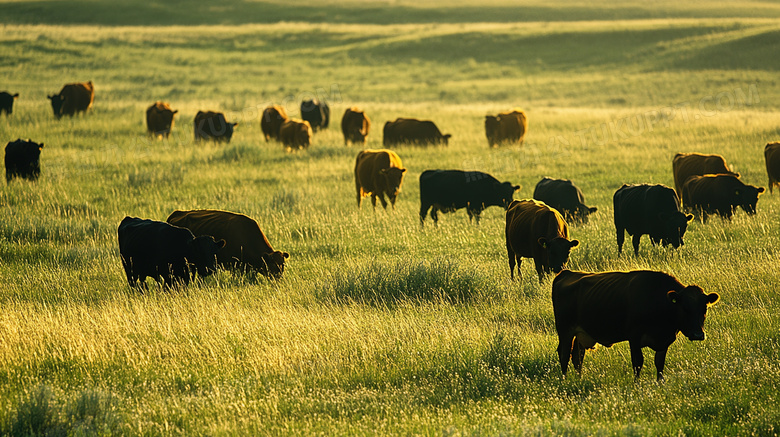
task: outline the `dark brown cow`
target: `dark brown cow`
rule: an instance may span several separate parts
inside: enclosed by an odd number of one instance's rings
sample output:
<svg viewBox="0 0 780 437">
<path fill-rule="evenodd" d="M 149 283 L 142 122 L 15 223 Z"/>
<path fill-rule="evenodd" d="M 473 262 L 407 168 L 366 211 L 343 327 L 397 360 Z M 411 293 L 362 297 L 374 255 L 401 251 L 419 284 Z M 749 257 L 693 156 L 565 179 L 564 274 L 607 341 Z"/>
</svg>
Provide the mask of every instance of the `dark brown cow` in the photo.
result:
<svg viewBox="0 0 780 437">
<path fill-rule="evenodd" d="M 279 105 L 272 105 L 264 109 L 261 120 L 261 129 L 267 143 L 270 139 L 279 140 L 280 129 L 283 123 L 289 120 L 285 108 Z"/>
<path fill-rule="evenodd" d="M 290 149 L 295 150 L 303 148 L 307 148 L 310 146 L 313 133 L 312 129 L 308 121 L 291 119 L 284 122 L 280 127 L 279 138 L 284 146 Z"/>
<path fill-rule="evenodd" d="M 780 142 L 773 142 L 767 144 L 765 147 L 765 159 L 768 178 L 768 187 L 771 195 L 774 185 L 780 185 Z"/>
<path fill-rule="evenodd" d="M 150 136 L 155 137 L 164 136 L 167 140 L 174 125 L 174 117 L 178 110 L 173 110 L 168 102 L 157 101 L 148 108 L 146 112 L 147 129 Z"/>
<path fill-rule="evenodd" d="M 195 236 L 210 235 L 216 239 L 225 241 L 225 246 L 217 252 L 217 262 L 221 265 L 227 267 L 250 268 L 267 277 L 280 278 L 285 268 L 285 260 L 290 257 L 288 253 L 274 250 L 256 221 L 245 215 L 231 212 L 215 210 L 192 210 L 190 211 L 175 211 L 165 220 L 170 224 L 189 229 Z"/>
<path fill-rule="evenodd" d="M 528 123 L 526 115 L 523 110 L 518 109 L 508 112 L 500 113 L 497 115 L 488 115 L 485 119 L 485 127 L 486 135 L 490 148 L 498 145 L 512 143 L 518 143 L 522 145 L 525 135 L 528 129 Z"/>
<path fill-rule="evenodd" d="M 731 172 L 725 160 L 722 156 L 713 154 L 687 153 L 677 153 L 673 159 L 673 174 L 676 194 L 682 200 L 682 188 L 687 179 L 692 176 L 708 174 L 731 174 L 739 178 L 740 174 Z"/>
<path fill-rule="evenodd" d="M 199 111 L 196 115 L 194 121 L 194 135 L 196 141 L 205 140 L 213 140 L 217 142 L 230 142 L 235 128 L 239 123 L 228 123 L 223 113 L 210 111 Z"/>
<path fill-rule="evenodd" d="M 383 146 L 387 146 L 399 144 L 432 145 L 448 145 L 448 141 L 452 136 L 449 134 L 443 135 L 436 125 L 432 121 L 402 118 L 399 118 L 393 121 L 389 121 L 384 125 L 383 134 Z"/>
<path fill-rule="evenodd" d="M 518 267 L 518 276 L 520 276 L 521 257 L 533 258 L 540 283 L 546 273 L 557 272 L 564 268 L 568 260 L 571 249 L 579 245 L 579 240 L 569 240 L 568 226 L 559 212 L 543 203 L 532 199 L 511 201 L 506 214 L 506 225 L 505 232 L 510 271 L 510 277 L 514 280 L 515 261 Z"/>
<path fill-rule="evenodd" d="M 356 144 L 358 143 L 364 145 L 370 129 L 370 120 L 366 114 L 357 108 L 353 107 L 346 110 L 342 119 L 341 124 L 342 132 L 344 137 L 345 145 L 347 145 L 351 142 Z"/>
<path fill-rule="evenodd" d="M 401 159 L 395 152 L 385 149 L 377 150 L 363 150 L 357 156 L 355 167 L 355 182 L 357 194 L 357 204 L 360 209 L 363 197 L 370 195 L 373 207 L 376 208 L 376 202 L 377 196 L 385 210 L 387 203 L 384 198 L 386 194 L 393 208 L 400 190 L 406 170 L 402 165 Z"/>
<path fill-rule="evenodd" d="M 94 101 L 94 84 L 90 81 L 85 83 L 78 83 L 66 84 L 62 89 L 59 94 L 48 96 L 48 98 L 51 102 L 52 107 L 55 117 L 59 119 L 64 115 L 72 116 L 79 112 L 85 112 L 90 109 Z"/>
<path fill-rule="evenodd" d="M 707 220 L 709 215 L 717 214 L 726 219 L 730 220 L 737 205 L 750 215 L 756 214 L 756 208 L 759 195 L 766 190 L 762 187 L 757 187 L 745 184 L 739 179 L 731 174 L 720 174 L 716 175 L 709 174 L 701 176 L 692 176 L 684 183 L 682 194 L 684 206 L 698 214 L 704 224 Z"/>
<path fill-rule="evenodd" d="M 654 360 L 657 372 L 657 380 L 663 380 L 663 372 L 667 351 L 680 331 L 691 340 L 704 341 L 703 325 L 708 307 L 720 300 L 717 293 L 705 294 L 701 288 L 695 285 L 684 286 L 673 276 L 657 271 L 606 272 L 600 273 L 576 272 L 564 270 L 555 277 L 552 288 L 552 299 L 555 322 L 559 339 L 558 352 L 562 373 L 566 375 L 570 357 L 576 372 L 580 373 L 586 349 L 593 349 L 597 343 L 608 347 L 623 340 L 629 342 L 635 379 L 639 378 L 644 362 L 642 347 L 649 347 L 656 352 Z"/>
<path fill-rule="evenodd" d="M 13 112 L 13 106 L 15 99 L 19 98 L 19 93 L 11 94 L 5 91 L 0 93 L 0 114 L 4 113 L 7 115 L 11 115 Z"/>
</svg>

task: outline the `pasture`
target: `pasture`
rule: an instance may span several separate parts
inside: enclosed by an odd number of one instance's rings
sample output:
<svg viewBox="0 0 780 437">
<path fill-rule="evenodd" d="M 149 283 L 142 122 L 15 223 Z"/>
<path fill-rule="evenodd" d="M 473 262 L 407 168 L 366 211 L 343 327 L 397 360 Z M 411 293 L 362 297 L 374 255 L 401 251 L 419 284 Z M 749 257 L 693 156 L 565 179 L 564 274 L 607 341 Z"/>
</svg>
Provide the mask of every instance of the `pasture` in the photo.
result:
<svg viewBox="0 0 780 437">
<path fill-rule="evenodd" d="M 365 2 L 172 2 L 60 2 L 24 0 L 0 3 L 0 69 L 4 90 L 21 93 L 11 117 L 0 116 L 2 144 L 20 137 L 44 143 L 39 182 L 13 181 L 0 190 L 0 434 L 91 435 L 496 435 L 777 435 L 780 431 L 780 275 L 780 199 L 763 193 L 754 218 L 739 210 L 732 221 L 692 222 L 679 251 L 652 246 L 644 236 L 639 255 L 617 254 L 611 196 L 624 183 L 662 183 L 673 187 L 671 160 L 676 152 L 719 153 L 750 185 L 767 186 L 762 148 L 779 137 L 778 45 L 780 6 L 772 2 L 614 2 L 602 8 L 574 0 L 510 5 L 499 1 Z M 665 384 L 656 383 L 649 349 L 641 381 L 634 384 L 627 343 L 587 353 L 582 374 L 561 378 L 550 294 L 551 276 L 539 285 L 531 259 L 521 263 L 522 279 L 510 282 L 504 236 L 504 210 L 486 209 L 479 227 L 469 223 L 464 210 L 441 216 L 438 228 L 419 225 L 419 174 L 433 168 L 479 170 L 522 187 L 514 198 L 528 198 L 542 176 L 573 179 L 597 212 L 570 233 L 582 243 L 572 253 L 568 268 L 589 271 L 659 269 L 722 297 L 708 314 L 704 343 L 678 338 L 667 354 Z M 223 271 L 178 291 L 151 287 L 145 295 L 128 287 L 119 257 L 116 228 L 125 215 L 163 220 L 175 209 L 235 210 L 256 219 L 275 249 L 291 253 L 282 281 Z M 383 122 L 403 116 L 430 119 L 452 136 L 449 147 L 395 147 L 408 171 L 395 210 L 372 210 L 369 198 L 357 210 L 353 170 L 359 146 L 344 146 L 339 124 L 346 107 L 364 108 L 372 122 L 367 148 L 381 148 Z M 311 148 L 291 154 L 262 138 L 259 114 L 270 103 L 282 104 L 296 118 L 298 102 L 314 95 L 331 103 L 331 127 L 315 134 Z M 488 149 L 483 116 L 515 107 L 526 110 L 530 127 L 523 146 Z M 88 115 L 55 120 L 47 98 L 66 83 L 92 80 L 95 85 L 95 105 Z M 231 144 L 193 143 L 192 119 L 199 110 L 223 111 L 237 126 Z M 158 99 L 179 110 L 170 140 L 149 141 L 143 111 Z"/>
</svg>

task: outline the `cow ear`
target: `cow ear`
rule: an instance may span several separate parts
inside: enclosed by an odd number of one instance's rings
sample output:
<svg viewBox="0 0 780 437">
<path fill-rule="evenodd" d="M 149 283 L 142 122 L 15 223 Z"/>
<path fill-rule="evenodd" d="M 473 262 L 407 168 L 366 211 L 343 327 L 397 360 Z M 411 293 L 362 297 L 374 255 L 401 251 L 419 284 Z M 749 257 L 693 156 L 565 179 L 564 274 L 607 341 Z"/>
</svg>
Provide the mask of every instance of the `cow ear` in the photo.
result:
<svg viewBox="0 0 780 437">
<path fill-rule="evenodd" d="M 547 239 L 543 237 L 542 237 L 537 240 L 539 245 L 543 248 L 547 249 Z"/>
<path fill-rule="evenodd" d="M 178 113 L 178 110 L 174 110 L 173 112 L 172 110 L 172 114 L 174 114 Z"/>
<path fill-rule="evenodd" d="M 570 247 L 573 248 L 577 247 L 580 243 L 579 240 L 578 240 L 575 239 L 570 241 Z"/>
<path fill-rule="evenodd" d="M 400 169 L 401 171 L 401 173 L 403 173 L 407 171 L 407 169 L 405 168 Z"/>
<path fill-rule="evenodd" d="M 514 191 L 517 191 L 521 189 L 521 186 L 520 185 L 516 185 L 512 187 Z"/>
<path fill-rule="evenodd" d="M 239 123 L 232 123 L 233 128 L 234 127 L 238 126 Z"/>
<path fill-rule="evenodd" d="M 40 150 L 44 147 L 44 143 L 41 143 L 39 146 L 39 150 Z"/>
<path fill-rule="evenodd" d="M 285 252 L 281 252 L 282 255 L 285 259 L 290 257 L 289 253 Z"/>
<path fill-rule="evenodd" d="M 758 189 L 758 193 L 760 194 L 764 192 L 765 190 L 765 188 L 763 187 L 759 187 Z"/>
<path fill-rule="evenodd" d="M 223 239 L 221 239 L 216 242 L 218 248 L 222 249 L 221 248 L 225 247 L 226 243 L 227 242 Z"/>
<path fill-rule="evenodd" d="M 599 209 L 596 207 L 590 207 L 589 209 L 588 207 L 588 212 L 590 213 L 594 213 Z"/>
<path fill-rule="evenodd" d="M 671 303 L 676 304 L 678 301 L 679 296 L 677 292 L 673 290 L 667 293 L 667 296 L 671 302 Z"/>
<path fill-rule="evenodd" d="M 708 305 L 713 305 L 719 301 L 720 297 L 717 293 L 714 292 L 707 295 L 707 301 Z"/>
<path fill-rule="evenodd" d="M 692 214 L 688 214 L 684 217 L 686 217 L 686 221 L 690 222 L 692 219 L 693 221 L 694 215 Z"/>
</svg>

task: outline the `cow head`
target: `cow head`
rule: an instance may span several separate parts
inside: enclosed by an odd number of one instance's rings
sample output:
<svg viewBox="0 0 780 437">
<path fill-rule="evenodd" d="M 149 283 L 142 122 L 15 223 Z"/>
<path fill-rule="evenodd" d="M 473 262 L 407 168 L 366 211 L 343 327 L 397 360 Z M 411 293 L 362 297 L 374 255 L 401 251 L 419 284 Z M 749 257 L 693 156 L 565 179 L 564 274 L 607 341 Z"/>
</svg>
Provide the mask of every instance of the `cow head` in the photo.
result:
<svg viewBox="0 0 780 437">
<path fill-rule="evenodd" d="M 718 302 L 720 297 L 717 293 L 705 294 L 701 288 L 695 285 L 690 285 L 679 291 L 668 291 L 667 296 L 675 309 L 675 314 L 678 328 L 685 336 L 691 340 L 705 340 L 705 335 L 703 331 L 703 326 L 706 316 L 707 308 L 712 305 Z"/>
<path fill-rule="evenodd" d="M 448 142 L 452 135 L 450 134 L 446 134 L 441 138 L 443 138 L 443 142 L 446 147 L 448 144 Z"/>
<path fill-rule="evenodd" d="M 406 168 L 390 167 L 385 169 L 381 169 L 379 172 L 380 176 L 384 179 L 389 199 L 390 197 L 391 204 L 394 204 L 401 187 Z"/>
<path fill-rule="evenodd" d="M 51 102 L 52 107 L 55 117 L 59 119 L 62 116 L 61 111 L 64 100 L 65 100 L 63 96 L 56 94 L 58 95 L 46 96 Z"/>
<path fill-rule="evenodd" d="M 573 213 L 571 219 L 576 222 L 587 224 L 589 221 L 589 215 L 597 211 L 597 207 L 588 207 L 583 204 L 579 204 Z"/>
<path fill-rule="evenodd" d="M 745 212 L 751 215 L 756 214 L 756 209 L 758 198 L 765 190 L 764 187 L 757 187 L 750 185 L 745 185 L 741 187 L 734 189 L 734 200 L 733 205 L 741 207 Z"/>
<path fill-rule="evenodd" d="M 519 190 L 522 187 L 519 185 L 513 185 L 509 182 L 504 182 L 497 185 L 493 192 L 495 196 L 490 202 L 486 202 L 484 206 L 501 206 L 505 209 L 507 209 L 513 200 L 514 192 Z"/>
<path fill-rule="evenodd" d="M 276 251 L 271 253 L 265 253 L 261 255 L 265 266 L 265 273 L 261 269 L 261 274 L 264 274 L 272 279 L 278 279 L 283 275 L 285 264 L 285 260 L 289 258 L 289 254 L 285 252 Z"/>
<path fill-rule="evenodd" d="M 560 272 L 565 266 L 568 261 L 571 250 L 579 245 L 579 240 L 569 240 L 563 237 L 557 237 L 550 240 L 543 237 L 538 239 L 538 243 L 545 251 L 547 255 L 547 265 L 548 269 L 556 273 Z"/>
<path fill-rule="evenodd" d="M 691 214 L 686 214 L 679 212 L 674 212 L 670 213 L 659 213 L 658 218 L 663 229 L 663 236 L 660 238 L 664 246 L 670 244 L 675 248 L 677 248 L 684 244 L 683 237 L 687 229 L 688 222 L 689 222 L 695 217 Z"/>
<path fill-rule="evenodd" d="M 217 241 L 211 236 L 206 235 L 197 237 L 187 242 L 187 259 L 189 264 L 196 269 L 199 276 L 207 276 L 215 272 L 217 268 L 217 260 L 216 255 L 219 250 L 225 246 L 225 240 L 221 240 Z"/>
<path fill-rule="evenodd" d="M 229 143 L 231 140 L 232 136 L 234 132 L 234 128 L 239 125 L 237 124 L 239 123 L 227 123 L 226 128 L 226 132 L 224 136 L 225 141 Z"/>
</svg>

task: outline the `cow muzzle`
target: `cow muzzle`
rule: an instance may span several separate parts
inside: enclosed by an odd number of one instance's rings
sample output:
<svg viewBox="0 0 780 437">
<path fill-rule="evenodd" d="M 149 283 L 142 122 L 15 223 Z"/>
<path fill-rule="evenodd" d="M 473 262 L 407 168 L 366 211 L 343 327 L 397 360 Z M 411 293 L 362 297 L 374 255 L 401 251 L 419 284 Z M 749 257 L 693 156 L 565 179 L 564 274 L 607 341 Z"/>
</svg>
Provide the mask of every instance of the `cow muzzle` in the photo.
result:
<svg viewBox="0 0 780 437">
<path fill-rule="evenodd" d="M 692 341 L 701 341 L 705 340 L 705 334 L 702 330 L 702 332 L 695 333 L 691 335 L 687 335 L 688 339 Z"/>
</svg>

